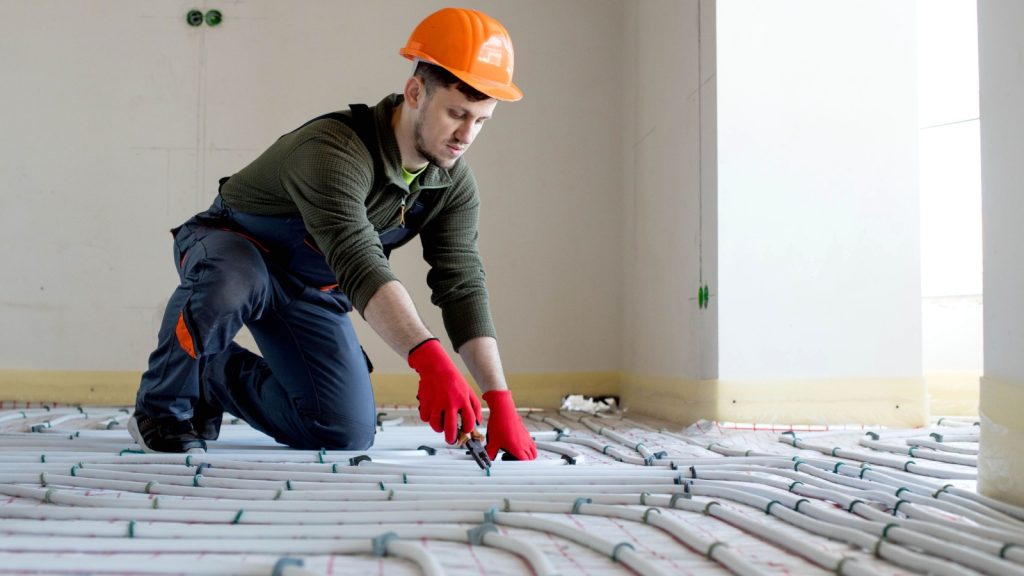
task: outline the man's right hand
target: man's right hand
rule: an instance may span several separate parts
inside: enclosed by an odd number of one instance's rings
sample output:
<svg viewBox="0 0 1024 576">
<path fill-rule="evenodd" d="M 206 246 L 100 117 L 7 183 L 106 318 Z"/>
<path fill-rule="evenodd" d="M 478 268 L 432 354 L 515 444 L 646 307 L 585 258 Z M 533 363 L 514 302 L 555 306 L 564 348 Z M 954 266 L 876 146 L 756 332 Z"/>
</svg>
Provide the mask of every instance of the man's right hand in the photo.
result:
<svg viewBox="0 0 1024 576">
<path fill-rule="evenodd" d="M 468 433 L 473 430 L 478 422 L 482 422 L 482 411 L 480 401 L 436 338 L 431 338 L 413 348 L 408 355 L 408 363 L 420 376 L 418 392 L 420 419 L 429 423 L 434 432 L 444 432 L 446 443 L 454 444 L 459 436 L 461 423 L 461 433 Z"/>
</svg>

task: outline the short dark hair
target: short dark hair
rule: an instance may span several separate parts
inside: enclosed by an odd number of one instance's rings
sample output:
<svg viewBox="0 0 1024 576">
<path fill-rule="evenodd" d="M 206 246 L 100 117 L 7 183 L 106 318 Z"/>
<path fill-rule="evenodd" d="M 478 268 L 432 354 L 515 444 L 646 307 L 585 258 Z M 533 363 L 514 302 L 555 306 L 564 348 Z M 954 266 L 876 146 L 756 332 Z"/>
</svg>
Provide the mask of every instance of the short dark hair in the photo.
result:
<svg viewBox="0 0 1024 576">
<path fill-rule="evenodd" d="M 444 68 L 424 61 L 418 61 L 413 75 L 419 77 L 424 83 L 427 95 L 431 95 L 438 87 L 448 88 L 453 86 L 471 101 L 479 101 L 492 98 L 469 85 Z"/>
</svg>

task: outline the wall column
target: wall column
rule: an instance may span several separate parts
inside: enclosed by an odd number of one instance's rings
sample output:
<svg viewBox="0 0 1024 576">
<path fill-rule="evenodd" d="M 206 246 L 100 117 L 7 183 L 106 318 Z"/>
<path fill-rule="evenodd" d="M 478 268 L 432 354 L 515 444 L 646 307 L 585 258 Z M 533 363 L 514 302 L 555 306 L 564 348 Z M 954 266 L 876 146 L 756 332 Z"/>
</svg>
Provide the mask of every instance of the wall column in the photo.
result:
<svg viewBox="0 0 1024 576">
<path fill-rule="evenodd" d="M 980 401 L 981 436 L 978 492 L 1018 505 L 1024 505 L 1024 421 L 1021 415 L 1024 408 L 1024 298 L 1024 270 L 1020 255 L 1024 240 L 1024 191 L 1021 184 L 1024 180 L 1024 113 L 1020 105 L 1024 98 L 1024 38 L 1020 33 L 1024 20 L 1024 4 L 1013 0 L 978 0 L 978 16 L 984 276 L 984 373 Z"/>
</svg>

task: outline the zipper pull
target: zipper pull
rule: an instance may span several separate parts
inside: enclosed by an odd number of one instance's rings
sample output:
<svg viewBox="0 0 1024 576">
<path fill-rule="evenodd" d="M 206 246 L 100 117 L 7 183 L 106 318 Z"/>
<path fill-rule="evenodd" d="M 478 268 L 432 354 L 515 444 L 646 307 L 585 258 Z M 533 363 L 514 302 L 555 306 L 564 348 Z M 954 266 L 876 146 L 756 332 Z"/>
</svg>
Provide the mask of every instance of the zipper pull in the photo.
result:
<svg viewBox="0 0 1024 576">
<path fill-rule="evenodd" d="M 403 198 L 400 209 L 400 227 L 403 228 L 405 227 L 405 216 L 406 204 L 406 200 Z"/>
</svg>

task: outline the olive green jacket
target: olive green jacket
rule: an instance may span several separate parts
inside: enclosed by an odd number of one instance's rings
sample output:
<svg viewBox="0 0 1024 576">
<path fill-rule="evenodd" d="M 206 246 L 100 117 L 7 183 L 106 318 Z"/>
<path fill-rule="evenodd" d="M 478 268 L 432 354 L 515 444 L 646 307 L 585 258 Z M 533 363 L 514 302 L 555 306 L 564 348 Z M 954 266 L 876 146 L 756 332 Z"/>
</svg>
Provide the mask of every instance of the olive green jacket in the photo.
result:
<svg viewBox="0 0 1024 576">
<path fill-rule="evenodd" d="M 400 95 L 389 95 L 371 109 L 375 122 L 379 150 L 370 151 L 350 126 L 332 119 L 317 120 L 279 138 L 261 156 L 229 179 L 220 190 L 225 203 L 236 210 L 261 215 L 301 215 L 306 228 L 323 253 L 338 282 L 361 315 L 373 294 L 385 283 L 396 279 L 378 236 L 401 225 L 403 206 L 410 207 L 424 189 L 438 189 L 439 198 L 426 212 L 420 232 L 423 256 L 430 267 L 426 280 L 432 291 L 431 301 L 441 308 L 445 326 L 454 348 L 477 336 L 494 336 L 484 272 L 477 246 L 479 209 L 479 195 L 473 173 L 461 157 L 450 170 L 431 165 L 408 186 L 402 178 L 401 155 L 391 123 L 393 109 L 403 101 Z M 381 156 L 385 174 L 374 179 L 374 154 Z"/>
</svg>

